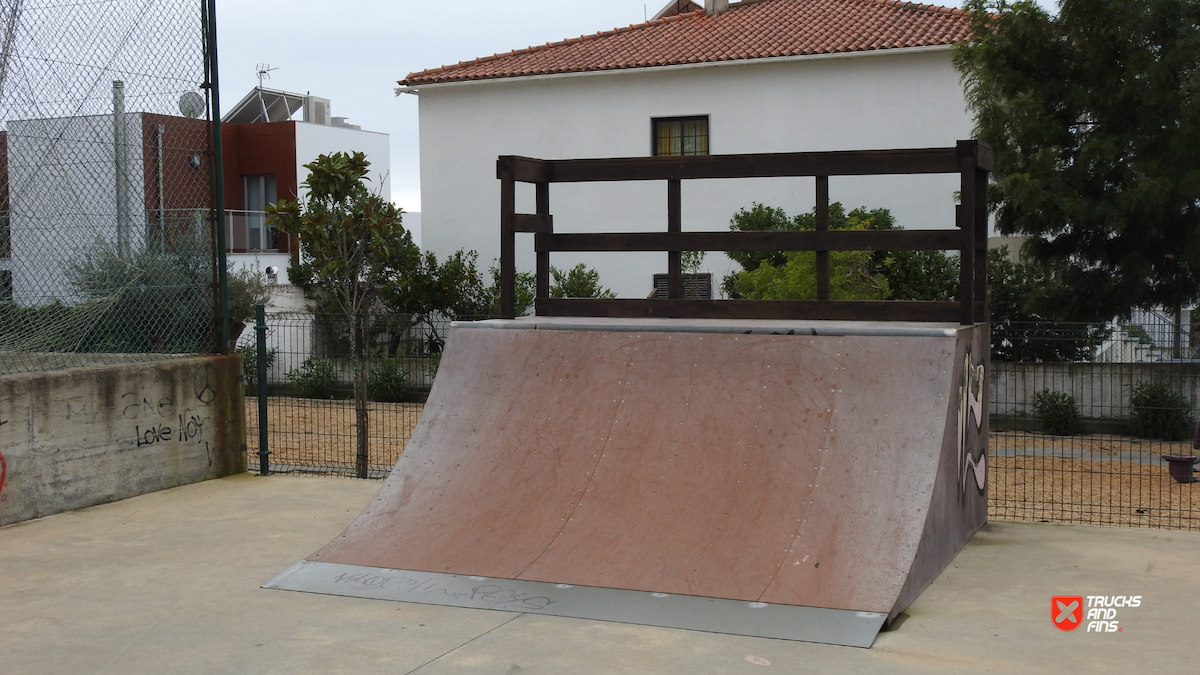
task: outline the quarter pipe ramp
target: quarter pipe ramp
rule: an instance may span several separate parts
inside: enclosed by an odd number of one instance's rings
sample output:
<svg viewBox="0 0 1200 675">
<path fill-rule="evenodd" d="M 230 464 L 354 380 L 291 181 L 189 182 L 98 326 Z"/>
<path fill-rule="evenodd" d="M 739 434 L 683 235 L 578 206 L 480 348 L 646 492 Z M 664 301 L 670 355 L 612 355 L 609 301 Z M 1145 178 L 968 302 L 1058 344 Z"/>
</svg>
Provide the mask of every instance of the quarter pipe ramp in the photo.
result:
<svg viewBox="0 0 1200 675">
<path fill-rule="evenodd" d="M 537 319 L 456 324 L 451 330 L 437 379 L 414 435 L 377 497 L 341 536 L 268 583 L 266 587 L 588 618 L 863 646 L 920 594 L 986 520 L 986 325 L 758 321 Z"/>
</svg>

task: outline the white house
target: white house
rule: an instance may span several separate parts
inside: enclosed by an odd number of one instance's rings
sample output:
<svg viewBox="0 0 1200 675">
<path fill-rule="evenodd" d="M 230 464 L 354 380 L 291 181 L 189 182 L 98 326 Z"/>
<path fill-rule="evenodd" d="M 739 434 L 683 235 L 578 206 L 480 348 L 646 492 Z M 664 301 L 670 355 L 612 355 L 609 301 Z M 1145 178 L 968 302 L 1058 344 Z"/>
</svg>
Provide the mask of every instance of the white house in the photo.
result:
<svg viewBox="0 0 1200 675">
<path fill-rule="evenodd" d="M 723 154 L 953 146 L 957 140 L 970 138 L 973 125 L 951 57 L 951 45 L 968 37 L 968 17 L 961 10 L 883 0 L 744 0 L 738 4 L 708 0 L 706 8 L 675 0 L 647 23 L 409 74 L 396 92 L 419 95 L 423 245 L 443 257 L 460 248 L 477 250 L 484 265 L 499 256 L 499 187 L 495 165 L 500 154 L 552 159 L 646 156 L 657 154 Z M 549 194 L 556 232 L 659 231 L 666 230 L 666 185 L 657 183 L 553 185 Z M 957 175 L 835 178 L 830 180 L 830 197 L 847 207 L 890 208 L 903 228 L 953 228 Z M 755 202 L 783 208 L 791 215 L 811 211 L 815 198 L 814 179 L 687 180 L 683 185 L 683 229 L 694 231 L 727 230 L 731 215 Z M 551 263 L 561 269 L 582 261 L 600 270 L 601 282 L 622 297 L 646 297 L 654 274 L 667 271 L 666 254 L 633 254 L 556 254 Z M 517 269 L 534 269 L 531 235 L 518 235 Z M 719 278 L 733 265 L 723 254 L 709 254 L 703 267 Z M 519 185 L 517 212 L 534 213 L 533 186 Z"/>
</svg>

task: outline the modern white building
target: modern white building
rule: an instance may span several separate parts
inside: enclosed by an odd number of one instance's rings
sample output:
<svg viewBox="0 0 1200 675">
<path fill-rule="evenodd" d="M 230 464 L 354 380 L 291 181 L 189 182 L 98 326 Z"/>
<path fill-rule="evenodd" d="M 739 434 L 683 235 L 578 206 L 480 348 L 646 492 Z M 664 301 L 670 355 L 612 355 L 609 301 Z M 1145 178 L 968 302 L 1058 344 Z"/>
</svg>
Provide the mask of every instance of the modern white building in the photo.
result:
<svg viewBox="0 0 1200 675">
<path fill-rule="evenodd" d="M 708 1 L 705 8 L 674 0 L 647 23 L 409 74 L 396 91 L 419 96 L 423 246 L 443 257 L 459 249 L 476 249 L 485 265 L 499 256 L 499 195 L 495 161 L 501 154 L 554 159 L 652 156 L 656 154 L 726 154 L 953 146 L 957 140 L 971 138 L 973 125 L 951 57 L 952 45 L 968 36 L 968 16 L 959 10 L 884 0 L 744 0 L 738 3 Z M 666 230 L 666 186 L 662 183 L 553 184 L 549 197 L 556 232 L 657 231 Z M 847 207 L 890 208 L 902 228 L 953 228 L 957 175 L 833 178 L 829 197 Z M 814 179 L 782 178 L 683 182 L 683 230 L 726 231 L 732 214 L 757 202 L 798 214 L 814 208 Z M 622 297 L 645 297 L 652 289 L 652 274 L 667 272 L 666 254 L 563 254 L 550 261 L 561 269 L 583 261 L 599 270 L 602 283 Z M 532 235 L 518 235 L 517 269 L 533 270 Z M 702 267 L 719 279 L 734 266 L 723 254 L 709 254 Z M 534 213 L 533 186 L 519 184 L 517 212 Z"/>
<path fill-rule="evenodd" d="M 363 152 L 370 163 L 368 181 L 371 189 L 390 202 L 390 142 L 388 134 L 363 130 L 343 117 L 332 117 L 329 99 L 268 89 L 259 87 L 248 93 L 222 117 L 225 199 L 229 256 L 234 266 L 247 266 L 264 270 L 270 267 L 278 269 L 277 284 L 287 284 L 286 268 L 298 251 L 295 242 L 266 225 L 263 205 L 282 199 L 303 200 L 308 196 L 304 183 L 310 173 L 304 165 L 313 162 L 319 155 L 337 152 Z"/>
</svg>

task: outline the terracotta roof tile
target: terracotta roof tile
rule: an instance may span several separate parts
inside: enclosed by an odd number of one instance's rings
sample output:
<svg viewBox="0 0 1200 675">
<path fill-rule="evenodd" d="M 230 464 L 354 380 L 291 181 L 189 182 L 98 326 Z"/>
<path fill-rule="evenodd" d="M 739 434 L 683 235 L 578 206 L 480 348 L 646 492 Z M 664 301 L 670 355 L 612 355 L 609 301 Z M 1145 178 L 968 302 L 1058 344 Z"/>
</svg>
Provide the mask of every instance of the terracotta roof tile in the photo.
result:
<svg viewBox="0 0 1200 675">
<path fill-rule="evenodd" d="M 410 86 L 426 84 L 714 62 L 944 45 L 967 39 L 969 28 L 968 14 L 957 9 L 889 0 L 744 0 L 721 14 L 710 16 L 701 11 L 671 16 L 641 24 L 409 74 L 400 84 Z"/>
</svg>

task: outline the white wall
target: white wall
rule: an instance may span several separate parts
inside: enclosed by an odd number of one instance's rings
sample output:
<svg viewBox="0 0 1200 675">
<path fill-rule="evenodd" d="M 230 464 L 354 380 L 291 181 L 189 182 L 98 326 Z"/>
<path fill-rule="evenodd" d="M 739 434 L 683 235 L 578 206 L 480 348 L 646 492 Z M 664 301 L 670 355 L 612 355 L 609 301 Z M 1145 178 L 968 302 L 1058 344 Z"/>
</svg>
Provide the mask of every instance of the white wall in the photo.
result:
<svg viewBox="0 0 1200 675">
<path fill-rule="evenodd" d="M 363 151 L 370 162 L 368 178 L 374 191 L 378 190 L 385 201 L 391 201 L 390 143 L 388 134 L 348 128 L 296 122 L 296 147 L 297 177 L 300 201 L 304 201 L 307 192 L 303 185 L 310 172 L 302 165 L 310 163 L 323 153 Z"/>
<path fill-rule="evenodd" d="M 54 299 L 69 301 L 78 300 L 63 273 L 63 266 L 100 238 L 115 244 L 117 229 L 113 115 L 102 115 L 38 120 L 17 120 L 8 122 L 8 143 L 11 239 L 14 302 L 25 305 L 44 304 Z M 141 245 L 146 229 L 141 113 L 126 113 L 124 122 L 128 143 L 125 149 L 128 178 L 131 246 Z"/>
<path fill-rule="evenodd" d="M 651 117 L 709 115 L 711 154 L 948 146 L 971 136 L 972 125 L 948 49 L 844 58 L 810 59 L 682 69 L 653 69 L 538 79 L 493 81 L 420 87 L 422 244 L 442 257 L 461 248 L 478 250 L 483 266 L 499 256 L 499 183 L 495 175 L 496 157 L 507 154 L 552 159 L 651 155 Z M 666 182 L 647 183 L 551 185 L 551 207 L 557 232 L 618 231 L 661 231 L 666 229 Z M 830 179 L 830 197 L 847 207 L 890 208 L 902 228 L 953 227 L 957 175 L 836 178 Z M 811 211 L 815 198 L 812 178 L 688 181 L 683 184 L 684 230 L 727 230 L 731 215 L 755 202 L 783 208 L 791 215 Z M 666 271 L 666 254 L 557 254 L 551 263 L 561 268 L 583 261 L 601 271 L 601 282 L 623 297 L 644 297 L 651 291 L 651 274 Z M 533 270 L 532 235 L 518 235 L 518 269 Z M 722 254 L 709 254 L 704 266 L 719 280 L 732 265 Z M 518 212 L 533 213 L 533 186 L 518 185 Z"/>
</svg>

